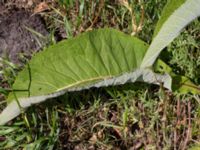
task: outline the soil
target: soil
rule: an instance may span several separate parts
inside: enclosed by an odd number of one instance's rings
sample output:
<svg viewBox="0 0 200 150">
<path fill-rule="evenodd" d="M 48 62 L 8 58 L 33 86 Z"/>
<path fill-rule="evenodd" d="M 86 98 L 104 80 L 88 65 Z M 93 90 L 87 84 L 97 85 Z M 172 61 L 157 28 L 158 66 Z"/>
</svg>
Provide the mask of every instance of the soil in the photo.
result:
<svg viewBox="0 0 200 150">
<path fill-rule="evenodd" d="M 34 31 L 43 35 L 43 36 L 47 36 L 48 35 L 48 31 L 46 30 L 45 25 L 42 19 L 39 15 L 34 15 L 30 12 L 29 12 L 24 9 L 15 7 L 11 9 L 7 8 L 5 5 L 0 3 L 0 57 L 5 57 L 7 58 L 14 63 L 19 64 L 21 63 L 21 54 L 23 54 L 23 56 L 29 57 L 33 54 L 32 53 L 37 51 L 41 49 L 41 47 L 43 47 L 46 42 L 46 40 L 42 39 L 32 32 L 27 29 L 31 29 Z"/>
</svg>

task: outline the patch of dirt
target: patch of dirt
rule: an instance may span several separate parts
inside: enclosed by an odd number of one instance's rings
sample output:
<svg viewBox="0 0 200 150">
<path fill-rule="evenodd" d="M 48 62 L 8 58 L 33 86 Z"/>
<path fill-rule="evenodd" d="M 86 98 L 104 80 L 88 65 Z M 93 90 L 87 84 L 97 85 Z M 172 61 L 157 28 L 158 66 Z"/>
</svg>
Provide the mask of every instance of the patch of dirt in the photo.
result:
<svg viewBox="0 0 200 150">
<path fill-rule="evenodd" d="M 30 11 L 31 10 L 38 4 L 43 0 L 1 0 L 1 1 L 0 3 L 5 5 L 7 7 L 11 7 L 9 8 L 14 7 L 21 9 L 22 9 L 22 8 Z"/>
<path fill-rule="evenodd" d="M 48 31 L 46 30 L 45 25 L 42 19 L 39 15 L 32 15 L 32 13 L 28 12 L 23 9 L 14 7 L 12 7 L 12 9 L 7 8 L 5 5 L 0 3 L 0 57 L 6 57 L 10 59 L 13 63 L 20 63 L 20 53 L 24 56 L 31 57 L 32 53 L 39 50 L 43 47 L 46 42 L 46 40 L 38 36 L 34 32 L 42 34 L 43 36 L 47 36 L 48 35 Z"/>
</svg>

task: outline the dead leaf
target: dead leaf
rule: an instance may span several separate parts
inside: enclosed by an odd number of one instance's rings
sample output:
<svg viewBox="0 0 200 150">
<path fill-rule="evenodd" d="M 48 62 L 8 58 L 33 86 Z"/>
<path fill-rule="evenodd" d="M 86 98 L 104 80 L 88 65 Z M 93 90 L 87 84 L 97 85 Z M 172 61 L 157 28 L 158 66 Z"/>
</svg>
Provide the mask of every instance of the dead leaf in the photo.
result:
<svg viewBox="0 0 200 150">
<path fill-rule="evenodd" d="M 93 135 L 89 140 L 92 144 L 96 144 L 97 140 L 97 137 L 94 133 Z"/>
<path fill-rule="evenodd" d="M 34 9 L 34 14 L 39 13 L 44 11 L 49 10 L 49 7 L 47 3 L 45 2 L 41 2 L 41 3 L 37 5 Z"/>
</svg>

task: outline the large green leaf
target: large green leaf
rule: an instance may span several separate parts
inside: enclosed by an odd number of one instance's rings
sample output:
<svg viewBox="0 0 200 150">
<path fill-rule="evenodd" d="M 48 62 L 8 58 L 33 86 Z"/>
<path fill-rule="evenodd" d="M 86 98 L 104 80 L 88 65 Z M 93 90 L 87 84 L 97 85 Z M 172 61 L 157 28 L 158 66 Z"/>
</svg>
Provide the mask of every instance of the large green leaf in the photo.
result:
<svg viewBox="0 0 200 150">
<path fill-rule="evenodd" d="M 174 38 L 178 36 L 181 30 L 189 23 L 193 20 L 200 15 L 200 0 L 169 0 L 162 13 L 162 15 L 158 23 L 154 33 L 154 37 L 152 42 L 146 53 L 142 63 L 141 66 L 143 68 L 147 67 L 152 66 L 155 61 L 160 53 Z"/>
<path fill-rule="evenodd" d="M 126 72 L 130 72 L 139 67 L 148 46 L 148 45 L 140 40 L 124 34 L 118 31 L 109 29 L 100 30 L 96 30 L 91 32 L 85 33 L 75 38 L 63 41 L 37 54 L 32 59 L 29 64 L 30 67 L 27 66 L 22 72 L 20 72 L 13 86 L 13 89 L 18 89 L 24 90 L 28 89 L 29 83 L 30 82 L 29 71 L 31 75 L 31 82 L 30 91 L 17 92 L 16 94 L 18 98 L 23 98 L 31 96 L 46 95 L 52 93 L 56 91 L 60 91 L 64 89 L 69 89 L 79 86 L 94 83 L 103 79 L 108 79 Z M 10 102 L 15 98 L 12 92 L 8 98 L 8 102 Z"/>
<path fill-rule="evenodd" d="M 63 94 L 67 91 L 73 91 L 85 89 L 92 87 L 97 87 L 121 84 L 128 82 L 134 82 L 137 80 L 151 83 L 155 83 L 159 81 L 164 82 L 166 87 L 170 88 L 171 81 L 169 76 L 165 75 L 163 76 L 154 74 L 150 69 L 138 69 L 142 61 L 148 45 L 142 41 L 118 31 L 111 29 L 101 29 L 82 34 L 75 38 L 63 41 L 35 55 L 27 66 L 19 73 L 13 86 L 13 90 L 18 90 L 18 92 L 11 92 L 8 97 L 8 105 L 0 115 L 0 124 L 3 124 L 20 114 L 20 110 L 17 104 L 16 99 L 19 101 L 20 105 L 24 108 L 28 107 L 32 104 L 38 103 L 50 98 Z"/>
</svg>

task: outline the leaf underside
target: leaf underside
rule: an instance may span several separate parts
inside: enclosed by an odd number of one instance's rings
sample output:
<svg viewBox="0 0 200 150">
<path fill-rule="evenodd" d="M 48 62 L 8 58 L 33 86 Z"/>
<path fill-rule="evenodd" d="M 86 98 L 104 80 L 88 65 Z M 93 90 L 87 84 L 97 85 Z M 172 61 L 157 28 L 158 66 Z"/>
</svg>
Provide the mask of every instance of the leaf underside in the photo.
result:
<svg viewBox="0 0 200 150">
<path fill-rule="evenodd" d="M 179 35 L 180 32 L 183 28 L 197 17 L 200 16 L 200 0 L 169 0 L 162 13 L 161 17 L 158 22 L 154 33 L 154 37 L 152 42 L 149 47 L 141 65 L 142 68 L 152 66 L 162 50 Z"/>
</svg>

